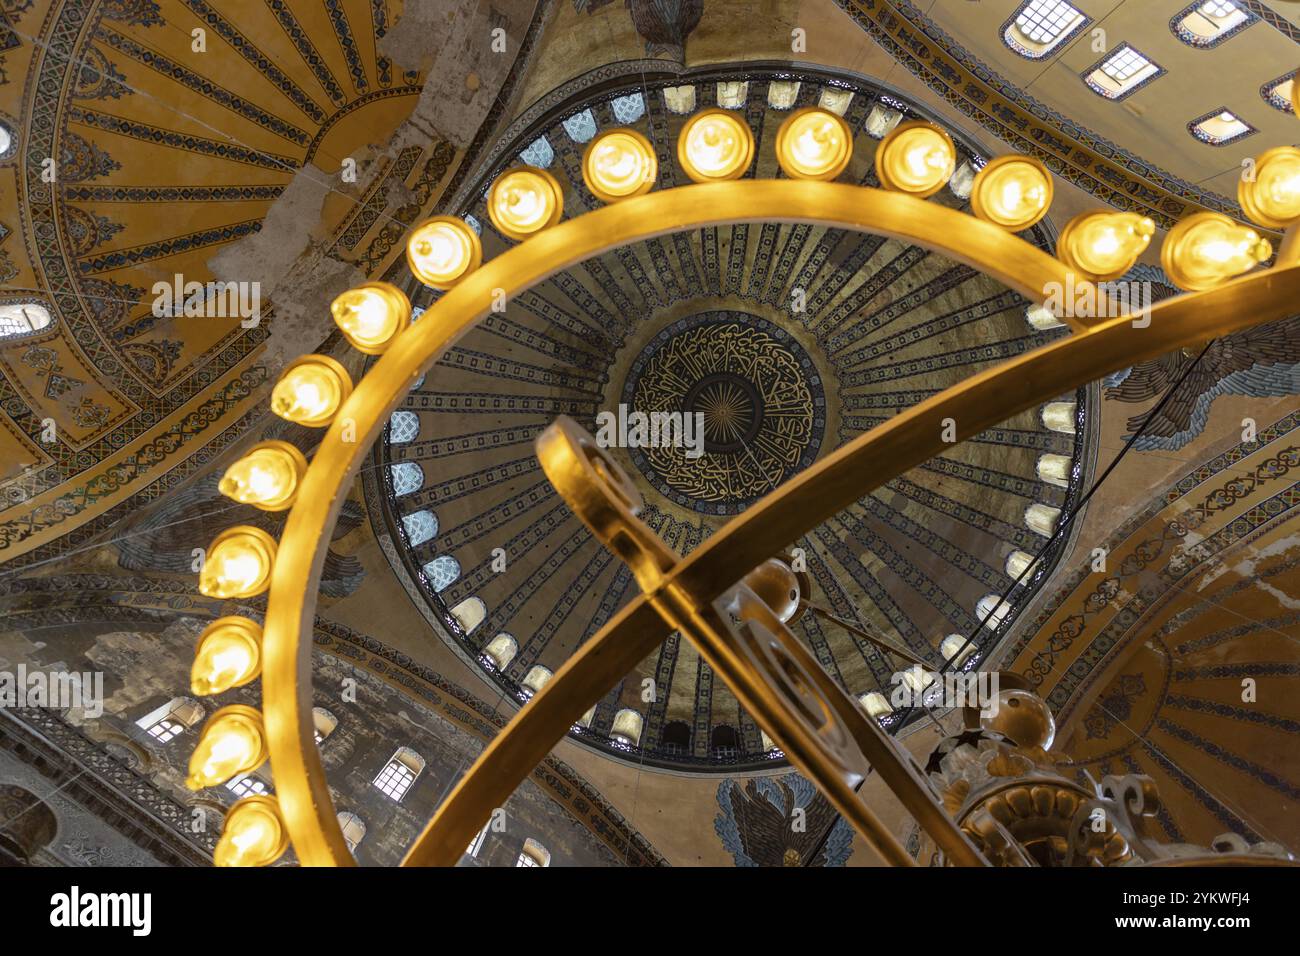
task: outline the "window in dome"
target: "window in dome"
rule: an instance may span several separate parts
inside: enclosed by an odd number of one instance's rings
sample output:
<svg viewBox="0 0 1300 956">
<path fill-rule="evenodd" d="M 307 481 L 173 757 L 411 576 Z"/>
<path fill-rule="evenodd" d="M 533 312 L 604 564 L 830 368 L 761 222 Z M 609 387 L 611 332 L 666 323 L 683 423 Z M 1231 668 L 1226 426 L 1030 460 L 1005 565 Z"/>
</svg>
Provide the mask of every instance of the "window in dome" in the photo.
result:
<svg viewBox="0 0 1300 956">
<path fill-rule="evenodd" d="M 842 117 L 846 112 L 854 96 L 854 91 L 836 87 L 826 87 L 821 90 L 818 104 L 820 108 L 825 109 Z"/>
<path fill-rule="evenodd" d="M 792 108 L 797 100 L 800 85 L 800 81 L 784 81 L 774 80 L 769 83 L 767 101 L 770 108 L 780 110 L 786 110 Z"/>
<path fill-rule="evenodd" d="M 516 641 L 510 634 L 503 632 L 497 634 L 483 649 L 483 655 L 497 671 L 504 671 L 515 657 L 518 651 L 518 645 Z"/>
<path fill-rule="evenodd" d="M 597 131 L 597 125 L 593 114 L 590 109 L 586 109 L 562 121 L 562 125 L 568 135 L 575 143 L 586 143 L 594 137 Z"/>
<path fill-rule="evenodd" d="M 389 428 L 389 442 L 393 444 L 401 444 L 409 442 L 418 437 L 420 427 L 418 414 L 407 410 L 398 410 L 390 417 Z"/>
<path fill-rule="evenodd" d="M 1013 18 L 1004 25 L 1002 36 L 1005 43 L 1014 52 L 1028 59 L 1040 59 L 1046 57 L 1071 38 L 1091 20 L 1064 0 L 1030 0 L 1021 6 Z"/>
<path fill-rule="evenodd" d="M 531 166 L 544 169 L 549 167 L 554 160 L 554 151 L 544 135 L 535 140 L 520 153 L 520 160 L 524 163 Z"/>
<path fill-rule="evenodd" d="M 427 509 L 402 516 L 402 524 L 408 540 L 408 544 L 413 547 L 424 543 L 432 539 L 437 535 L 439 528 L 436 516 Z"/>
<path fill-rule="evenodd" d="M 466 634 L 472 633 L 485 619 L 487 615 L 487 610 L 483 601 L 477 597 L 471 597 L 461 602 L 451 609 L 451 613 Z"/>
<path fill-rule="evenodd" d="M 724 81 L 717 83 L 716 93 L 718 106 L 727 109 L 738 109 L 744 106 L 747 100 L 748 90 L 748 81 L 734 81 L 728 82 Z"/>
<path fill-rule="evenodd" d="M 8 124 L 0 121 L 0 160 L 7 159 L 11 156 L 14 151 L 15 139 L 12 129 Z"/>
<path fill-rule="evenodd" d="M 434 591 L 439 592 L 449 586 L 460 577 L 461 569 L 458 561 L 453 557 L 442 555 L 435 558 L 424 565 L 422 569 Z"/>
<path fill-rule="evenodd" d="M 1259 17 L 1232 0 L 1198 0 L 1177 14 L 1170 21 L 1172 32 L 1183 42 L 1198 48 L 1208 48 L 1216 46 L 1257 21 Z"/>
<path fill-rule="evenodd" d="M 610 105 L 616 121 L 621 125 L 630 125 L 640 119 L 645 114 L 645 102 L 641 93 L 637 92 L 612 99 Z"/>
<path fill-rule="evenodd" d="M 1279 111 L 1295 114 L 1292 98 L 1294 86 L 1294 72 L 1289 72 L 1283 76 L 1261 86 L 1261 95 L 1268 104 Z"/>
<path fill-rule="evenodd" d="M 0 340 L 25 336 L 43 330 L 51 325 L 52 318 L 48 310 L 40 304 L 29 302 L 0 304 Z"/>
<path fill-rule="evenodd" d="M 535 665 L 529 670 L 521 683 L 526 696 L 530 697 L 542 690 L 551 679 L 553 675 L 551 670 L 541 665 Z"/>
<path fill-rule="evenodd" d="M 662 92 L 665 106 L 670 112 L 681 115 L 688 114 L 694 111 L 696 103 L 696 91 L 693 84 L 664 88 Z"/>
<path fill-rule="evenodd" d="M 633 746 L 638 745 L 643 725 L 643 718 L 637 711 L 625 708 L 620 710 L 615 714 L 610 735 L 611 740 L 626 746 Z"/>
<path fill-rule="evenodd" d="M 1256 128 L 1245 122 L 1229 110 L 1221 108 L 1197 119 L 1188 124 L 1188 130 L 1197 139 L 1212 146 L 1224 146 L 1238 141 L 1257 132 Z"/>
<path fill-rule="evenodd" d="M 421 466 L 414 462 L 398 462 L 390 465 L 390 475 L 393 487 L 394 495 L 400 497 L 411 493 L 420 489 L 424 483 L 424 475 Z"/>
<path fill-rule="evenodd" d="M 1151 61 L 1129 44 L 1125 43 L 1108 55 L 1084 75 L 1085 83 L 1097 94 L 1115 101 L 1123 100 L 1142 87 L 1164 73 L 1164 69 Z"/>
</svg>

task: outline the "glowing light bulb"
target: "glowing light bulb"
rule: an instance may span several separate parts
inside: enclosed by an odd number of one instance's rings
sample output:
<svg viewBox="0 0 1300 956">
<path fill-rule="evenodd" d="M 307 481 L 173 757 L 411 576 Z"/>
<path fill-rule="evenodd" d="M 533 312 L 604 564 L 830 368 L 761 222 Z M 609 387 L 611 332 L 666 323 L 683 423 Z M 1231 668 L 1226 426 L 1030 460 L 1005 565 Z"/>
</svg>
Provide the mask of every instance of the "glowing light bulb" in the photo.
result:
<svg viewBox="0 0 1300 956">
<path fill-rule="evenodd" d="M 285 370 L 272 391 L 271 410 L 282 418 L 305 426 L 316 427 L 328 424 L 352 390 L 351 380 L 343 366 L 333 359 L 323 355 L 308 355 L 295 360 Z"/>
<path fill-rule="evenodd" d="M 827 110 L 813 107 L 798 110 L 785 120 L 778 131 L 775 146 L 776 155 L 782 170 L 792 178 L 826 181 L 836 178 L 847 166 L 852 154 L 852 134 L 846 122 L 839 116 Z"/>
<path fill-rule="evenodd" d="M 1239 202 L 1247 216 L 1255 223 L 1270 228 L 1283 228 L 1300 219 L 1300 148 L 1285 146 L 1268 150 L 1255 160 L 1254 178 L 1248 182 L 1245 178 L 1239 180 L 1238 189 Z"/>
<path fill-rule="evenodd" d="M 199 590 L 204 595 L 223 599 L 252 597 L 268 589 L 276 550 L 275 540 L 266 532 L 258 528 L 246 525 L 231 528 L 218 535 L 209 549 L 200 571 Z"/>
<path fill-rule="evenodd" d="M 342 293 L 331 303 L 331 312 L 335 322 L 353 347 L 366 354 L 380 354 L 388 348 L 400 332 L 410 324 L 411 308 L 406 296 L 397 288 L 385 282 L 369 282 Z"/>
<path fill-rule="evenodd" d="M 206 724 L 189 762 L 186 784 L 189 789 L 198 790 L 221 784 L 240 774 L 256 769 L 266 760 L 267 754 L 261 715 L 256 709 L 242 705 L 231 705 L 217 711 Z"/>
<path fill-rule="evenodd" d="M 218 618 L 204 629 L 199 639 L 191 675 L 191 689 L 196 695 L 205 696 L 219 694 L 233 687 L 247 684 L 259 675 L 261 664 L 261 628 L 253 621 L 237 616 Z"/>
<path fill-rule="evenodd" d="M 723 181 L 741 177 L 749 167 L 754 151 L 753 135 L 748 125 L 731 112 L 723 109 L 710 109 L 696 114 L 683 127 L 678 138 L 678 160 L 688 177 L 699 183 Z"/>
<path fill-rule="evenodd" d="M 1162 268 L 1177 287 L 1190 291 L 1199 291 L 1211 288 L 1253 268 L 1273 254 L 1271 244 L 1254 231 L 1219 213 L 1201 212 L 1181 220 L 1167 234 L 1161 250 Z"/>
<path fill-rule="evenodd" d="M 214 851 L 214 865 L 225 867 L 256 867 L 270 865 L 283 854 L 288 846 L 287 828 L 282 818 L 276 799 L 269 795 L 253 795 L 237 801 L 227 812 L 221 836 Z"/>
<path fill-rule="evenodd" d="M 498 230 L 511 239 L 522 240 L 558 222 L 562 214 L 563 200 L 559 185 L 549 173 L 537 168 L 524 166 L 505 171 L 494 183 L 489 193 L 487 206 L 490 218 Z"/>
<path fill-rule="evenodd" d="M 1013 231 L 1019 231 L 1034 225 L 1046 215 L 1052 201 L 1053 189 L 1051 178 L 1045 166 L 1037 160 L 1027 156 L 1009 155 L 991 160 L 975 177 L 970 198 L 972 210 L 977 217 Z"/>
<path fill-rule="evenodd" d="M 406 253 L 407 262 L 412 271 L 425 285 L 442 290 L 450 288 L 482 264 L 482 247 L 478 234 L 463 219 L 449 216 L 438 216 L 425 221 L 414 230 L 407 242 Z"/>
<path fill-rule="evenodd" d="M 1081 214 L 1067 223 L 1058 240 L 1057 257 L 1068 267 L 1094 280 L 1108 280 L 1117 278 L 1128 272 L 1148 245 L 1155 230 L 1154 220 L 1132 213 L 1093 212 Z"/>
<path fill-rule="evenodd" d="M 644 194 L 653 187 L 657 173 L 657 160 L 650 142 L 641 134 L 631 129 L 613 129 L 593 139 L 584 153 L 582 167 L 584 180 L 592 194 L 606 203 Z"/>
<path fill-rule="evenodd" d="M 956 151 L 951 139 L 945 131 L 925 122 L 913 121 L 898 125 L 878 146 L 875 158 L 877 177 L 885 188 L 909 193 L 925 198 L 939 191 L 952 175 L 956 165 Z"/>
<path fill-rule="evenodd" d="M 306 459 L 296 447 L 286 442 L 272 440 L 260 443 L 227 469 L 218 485 L 219 491 L 236 502 L 248 504 L 265 511 L 281 511 L 291 506 L 296 496 L 298 485 L 307 467 Z"/>
</svg>

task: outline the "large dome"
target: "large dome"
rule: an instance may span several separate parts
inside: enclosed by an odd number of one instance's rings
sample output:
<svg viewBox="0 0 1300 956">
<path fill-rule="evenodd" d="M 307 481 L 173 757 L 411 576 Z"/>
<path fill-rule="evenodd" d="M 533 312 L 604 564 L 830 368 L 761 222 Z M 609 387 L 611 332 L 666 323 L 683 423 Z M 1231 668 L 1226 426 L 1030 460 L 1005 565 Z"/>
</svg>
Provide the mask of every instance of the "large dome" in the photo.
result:
<svg viewBox="0 0 1300 956">
<path fill-rule="evenodd" d="M 645 497 L 644 519 L 679 553 L 688 553 L 734 515 L 843 443 L 971 374 L 1062 334 L 1030 323 L 1027 300 L 990 277 L 918 247 L 874 235 L 806 225 L 763 223 L 680 232 L 628 246 L 559 273 L 490 314 L 461 340 L 410 394 L 376 452 L 386 532 L 399 544 L 400 560 L 453 646 L 520 701 L 626 602 L 636 587 L 627 569 L 590 536 L 552 489 L 533 456 L 532 440 L 557 414 L 569 415 L 596 433 L 598 414 L 663 411 L 702 415 L 703 448 L 612 448 Z M 1061 395 L 1065 418 L 1031 410 L 893 481 L 797 541 L 812 582 L 811 602 L 940 665 L 940 643 L 951 634 L 976 635 L 974 662 L 992 647 L 1056 560 L 1048 553 L 992 617 L 988 612 L 1027 563 L 1047 547 L 1054 514 L 1068 508 L 1084 469 L 1086 395 Z M 857 136 L 848 179 L 876 186 L 872 160 L 881 122 L 925 115 L 892 92 L 841 75 L 719 68 L 655 80 L 636 76 L 555 106 L 523 129 L 469 189 L 471 205 L 451 211 L 472 217 L 489 259 L 512 244 L 493 230 L 481 198 L 494 173 L 520 162 L 546 167 L 561 183 L 569 212 L 598 206 L 581 181 L 583 144 L 599 129 L 629 125 L 657 144 L 661 186 L 687 182 L 668 147 L 691 112 L 720 103 L 744 114 L 760 145 L 750 176 L 777 176 L 767 143 L 792 108 L 824 101 L 840 109 Z M 573 732 L 588 743 L 635 761 L 696 771 L 767 765 L 783 760 L 687 641 L 671 636 Z M 823 665 L 854 695 L 889 689 L 900 664 L 834 623 L 805 614 L 795 627 Z M 983 163 L 979 147 L 956 137 L 968 173 Z M 620 711 L 637 712 L 636 734 L 613 726 Z M 947 189 L 933 200 L 960 207 L 965 201 Z M 1046 247 L 1052 238 L 1038 228 L 1028 238 Z"/>
</svg>

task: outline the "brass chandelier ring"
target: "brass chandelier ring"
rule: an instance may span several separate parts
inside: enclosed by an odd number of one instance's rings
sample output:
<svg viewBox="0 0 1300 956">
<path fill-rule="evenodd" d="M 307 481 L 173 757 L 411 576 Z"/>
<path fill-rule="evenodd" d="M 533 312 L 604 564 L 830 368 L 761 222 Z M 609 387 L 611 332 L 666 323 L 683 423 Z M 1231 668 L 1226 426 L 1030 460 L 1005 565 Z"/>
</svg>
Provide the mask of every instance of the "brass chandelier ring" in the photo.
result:
<svg viewBox="0 0 1300 956">
<path fill-rule="evenodd" d="M 637 241 L 682 230 L 745 222 L 803 223 L 879 234 L 921 245 L 982 271 L 1037 303 L 1048 286 L 1070 284 L 1080 272 L 990 222 L 899 192 L 820 181 L 739 179 L 651 192 L 551 225 L 468 274 L 400 334 L 341 403 L 302 478 L 273 559 L 261 651 L 264 732 L 277 788 L 278 809 L 302 865 L 356 865 L 339 826 L 312 731 L 311 652 L 317 593 L 331 528 L 370 447 L 411 387 L 459 337 L 500 302 L 589 257 Z M 1150 323 L 1136 328 L 1129 318 L 1067 319 L 1075 334 L 978 374 L 905 411 L 840 448 L 746 510 L 684 559 L 665 556 L 652 589 L 633 600 L 575 654 L 490 743 L 408 852 L 402 865 L 453 865 L 489 815 L 563 737 L 575 720 L 674 629 L 665 607 L 706 612 L 737 583 L 737 570 L 755 567 L 815 525 L 900 473 L 944 450 L 943 423 L 952 418 L 960 442 L 1020 411 L 1123 367 L 1202 341 L 1287 316 L 1300 298 L 1300 271 L 1293 228 L 1276 266 L 1199 292 L 1163 301 L 1151 308 Z M 776 708 L 764 709 L 773 738 L 783 744 L 787 726 Z M 760 679 L 742 670 L 731 675 L 764 702 Z M 888 841 L 874 842 L 892 862 Z"/>
</svg>

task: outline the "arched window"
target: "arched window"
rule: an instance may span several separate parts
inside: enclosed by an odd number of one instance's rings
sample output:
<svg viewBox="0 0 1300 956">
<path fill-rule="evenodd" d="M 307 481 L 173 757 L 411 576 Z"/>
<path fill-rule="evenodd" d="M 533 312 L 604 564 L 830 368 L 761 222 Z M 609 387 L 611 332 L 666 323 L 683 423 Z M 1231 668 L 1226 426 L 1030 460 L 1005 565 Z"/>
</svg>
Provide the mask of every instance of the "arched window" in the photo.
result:
<svg viewBox="0 0 1300 956">
<path fill-rule="evenodd" d="M 1006 574 L 1015 581 L 1024 580 L 1020 577 L 1035 560 L 1034 556 L 1019 550 L 1015 550 L 1008 556 L 1005 567 Z"/>
<path fill-rule="evenodd" d="M 785 110 L 793 107 L 797 99 L 800 86 L 800 81 L 782 81 L 774 80 L 769 83 L 767 101 L 769 107 L 778 110 Z"/>
<path fill-rule="evenodd" d="M 673 721 L 665 724 L 661 736 L 661 750 L 668 754 L 689 754 L 691 742 L 691 726 L 684 721 Z"/>
<path fill-rule="evenodd" d="M 859 695 L 858 699 L 869 716 L 877 719 L 892 712 L 893 708 L 886 696 L 878 691 L 872 691 Z"/>
<path fill-rule="evenodd" d="M 488 658 L 497 671 L 504 671 L 517 654 L 518 650 L 517 642 L 510 634 L 502 632 L 497 634 L 484 648 L 483 654 Z"/>
<path fill-rule="evenodd" d="M 645 103 L 641 92 L 634 92 L 611 100 L 610 105 L 616 122 L 621 125 L 630 125 L 640 119 L 645 114 Z"/>
<path fill-rule="evenodd" d="M 965 662 L 977 648 L 973 642 L 967 644 L 966 635 L 957 633 L 946 636 L 940 645 L 940 651 L 944 659 L 958 666 Z M 991 626 L 994 621 L 990 621 Z"/>
<path fill-rule="evenodd" d="M 1215 46 L 1258 20 L 1258 16 L 1246 10 L 1235 0 L 1196 0 L 1171 22 L 1173 33 L 1181 40 L 1191 46 L 1206 48 Z"/>
<path fill-rule="evenodd" d="M 415 751 L 403 746 L 397 750 L 373 781 L 374 786 L 396 801 L 401 801 L 425 766 L 425 762 Z"/>
<path fill-rule="evenodd" d="M 819 95 L 819 107 L 840 116 L 844 116 L 854 96 L 854 91 L 838 87 L 828 86 L 822 89 Z M 882 132 L 878 138 L 883 137 Z M 898 120 L 894 120 L 895 126 Z"/>
<path fill-rule="evenodd" d="M 719 725 L 712 729 L 710 737 L 710 750 L 714 757 L 734 757 L 740 753 L 740 739 L 737 730 L 729 726 Z"/>
<path fill-rule="evenodd" d="M 491 819 L 487 822 L 467 847 L 466 854 L 472 857 L 477 857 L 484 843 L 492 823 Z"/>
<path fill-rule="evenodd" d="M 41 304 L 29 302 L 0 304 L 0 340 L 25 336 L 43 330 L 52 324 L 52 317 L 48 310 Z"/>
<path fill-rule="evenodd" d="M 563 127 L 570 138 L 577 143 L 586 143 L 594 137 L 597 131 L 596 121 L 590 109 L 586 109 L 562 121 Z"/>
<path fill-rule="evenodd" d="M 419 490 L 424 484 L 425 478 L 422 468 L 418 463 L 406 461 L 390 464 L 389 469 L 394 495 L 400 497 Z"/>
<path fill-rule="evenodd" d="M 1010 602 L 1002 600 L 1002 596 L 998 594 L 989 594 L 979 600 L 977 604 L 976 613 L 977 620 L 990 629 L 996 629 L 1006 617 L 1012 608 Z M 956 635 L 960 638 L 965 639 L 960 635 Z"/>
<path fill-rule="evenodd" d="M 719 81 L 716 87 L 717 106 L 728 109 L 739 109 L 745 105 L 748 93 L 748 81 Z"/>
<path fill-rule="evenodd" d="M 201 704 L 191 698 L 177 697 L 138 720 L 137 725 L 145 730 L 148 735 L 160 743 L 166 743 L 204 719 L 205 712 Z"/>
<path fill-rule="evenodd" d="M 1036 465 L 1036 469 L 1039 479 L 1049 484 L 1068 489 L 1072 466 L 1072 461 L 1070 457 L 1056 454 L 1044 454 L 1039 457 Z"/>
<path fill-rule="evenodd" d="M 681 115 L 693 113 L 696 103 L 696 91 L 694 85 L 684 85 L 673 87 L 665 87 L 662 92 L 665 106 L 669 112 Z"/>
<path fill-rule="evenodd" d="M 445 555 L 436 557 L 424 565 L 422 569 L 434 591 L 440 592 L 460 578 L 461 570 L 459 563 L 455 558 Z"/>
<path fill-rule="evenodd" d="M 625 708 L 618 711 L 615 715 L 612 725 L 610 735 L 611 740 L 630 746 L 638 745 L 643 725 L 643 718 L 637 711 Z"/>
<path fill-rule="evenodd" d="M 541 844 L 529 837 L 525 842 L 516 862 L 516 867 L 549 867 L 551 855 Z"/>
<path fill-rule="evenodd" d="M 543 689 L 553 676 L 549 669 L 540 665 L 534 665 L 527 673 L 521 683 L 526 695 L 530 697 Z"/>
<path fill-rule="evenodd" d="M 1051 538 L 1055 533 L 1061 513 L 1060 509 L 1041 503 L 1035 503 L 1028 507 L 1025 514 L 1025 521 L 1028 528 L 1043 537 Z"/>
<path fill-rule="evenodd" d="M 535 140 L 521 152 L 520 159 L 524 164 L 543 169 L 548 168 L 554 160 L 554 150 L 544 136 Z"/>
<path fill-rule="evenodd" d="M 403 529 L 411 546 L 416 546 L 432 539 L 437 535 L 439 528 L 436 516 L 427 509 L 402 516 Z"/>
<path fill-rule="evenodd" d="M 254 773 L 246 773 L 233 778 L 226 783 L 226 787 L 239 799 L 249 795 L 266 794 L 270 789 L 265 781 Z"/>
<path fill-rule="evenodd" d="M 337 813 L 337 819 L 344 836 L 345 841 L 350 852 L 354 852 L 366 834 L 366 826 L 364 822 L 357 814 L 347 811 Z"/>
<path fill-rule="evenodd" d="M 407 443 L 418 437 L 420 428 L 418 414 L 408 410 L 398 410 L 391 415 L 389 425 L 389 442 L 395 444 Z"/>
<path fill-rule="evenodd" d="M 487 615 L 487 610 L 483 601 L 477 597 L 471 597 L 461 602 L 451 609 L 451 613 L 466 634 L 472 633 L 485 619 Z"/>
<path fill-rule="evenodd" d="M 0 159 L 7 159 L 11 154 L 15 145 L 15 141 L 11 127 L 6 123 L 0 121 Z"/>
<path fill-rule="evenodd" d="M 320 745 L 336 728 L 338 724 L 337 718 L 329 711 L 324 708 L 316 707 L 313 711 L 314 735 L 316 744 Z"/>
<path fill-rule="evenodd" d="M 1076 434 L 1076 422 L 1077 406 L 1075 402 L 1052 402 L 1043 406 L 1041 416 L 1044 425 L 1051 430 L 1064 434 Z"/>
</svg>

